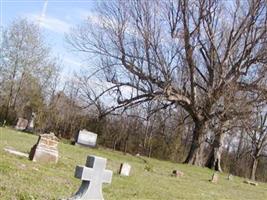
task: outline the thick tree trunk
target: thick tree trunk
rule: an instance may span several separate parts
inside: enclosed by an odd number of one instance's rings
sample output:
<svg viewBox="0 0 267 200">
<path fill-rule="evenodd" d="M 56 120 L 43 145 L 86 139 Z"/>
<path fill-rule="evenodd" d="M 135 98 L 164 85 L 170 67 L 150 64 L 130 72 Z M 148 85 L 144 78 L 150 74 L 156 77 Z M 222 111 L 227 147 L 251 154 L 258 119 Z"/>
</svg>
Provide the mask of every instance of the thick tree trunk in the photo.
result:
<svg viewBox="0 0 267 200">
<path fill-rule="evenodd" d="M 254 180 L 256 179 L 256 174 L 258 163 L 258 158 L 254 158 L 256 159 L 253 159 L 253 163 L 251 173 L 251 179 Z"/>
<path fill-rule="evenodd" d="M 212 144 L 212 150 L 211 150 L 209 155 L 205 166 L 220 172 L 222 172 L 221 163 L 221 157 L 223 150 L 223 143 L 224 137 L 223 133 L 218 133 L 215 137 L 215 138 Z"/>
<path fill-rule="evenodd" d="M 195 122 L 195 127 L 194 129 L 192 143 L 187 157 L 184 163 L 186 163 L 199 166 L 203 166 L 205 165 L 204 158 L 205 158 L 204 151 L 204 144 L 202 140 L 203 138 L 205 127 L 205 123 L 203 122 L 197 122 L 196 124 Z"/>
</svg>

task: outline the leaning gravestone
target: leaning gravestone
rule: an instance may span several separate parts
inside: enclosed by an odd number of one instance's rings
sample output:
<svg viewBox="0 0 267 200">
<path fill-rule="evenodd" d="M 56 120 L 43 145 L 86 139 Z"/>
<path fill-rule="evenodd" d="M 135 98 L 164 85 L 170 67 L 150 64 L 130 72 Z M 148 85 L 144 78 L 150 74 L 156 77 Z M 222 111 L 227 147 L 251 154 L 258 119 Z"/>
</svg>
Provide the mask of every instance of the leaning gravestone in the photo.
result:
<svg viewBox="0 0 267 200">
<path fill-rule="evenodd" d="M 84 130 L 80 130 L 78 136 L 76 143 L 76 144 L 85 146 L 94 147 L 96 146 L 97 136 L 98 135 L 92 132 L 86 131 L 88 130 L 82 129 Z"/>
<path fill-rule="evenodd" d="M 122 163 L 120 167 L 119 174 L 123 176 L 129 176 L 130 175 L 131 165 L 130 165 L 127 163 Z"/>
<path fill-rule="evenodd" d="M 29 159 L 35 161 L 40 162 L 44 162 L 57 163 L 59 155 L 57 147 L 59 141 L 57 137 L 53 134 L 55 133 L 52 133 L 48 134 L 41 134 L 36 144 L 32 147 L 30 152 Z"/>
<path fill-rule="evenodd" d="M 84 166 L 77 166 L 75 172 L 75 177 L 81 179 L 82 183 L 77 193 L 72 197 L 67 200 L 104 200 L 102 192 L 102 184 L 105 183 L 111 183 L 112 177 L 112 171 L 108 170 L 105 170 L 106 166 L 106 159 L 100 157 L 94 156 L 88 156 L 87 158 L 86 165 Z"/>
<path fill-rule="evenodd" d="M 25 131 L 28 125 L 28 120 L 23 118 L 19 118 L 17 123 L 15 127 L 15 129 L 23 131 L 24 129 Z"/>
<path fill-rule="evenodd" d="M 209 181 L 212 183 L 216 183 L 214 184 L 218 183 L 219 177 L 219 176 L 218 172 L 214 172 L 213 176 L 212 174 L 212 179 Z"/>
</svg>

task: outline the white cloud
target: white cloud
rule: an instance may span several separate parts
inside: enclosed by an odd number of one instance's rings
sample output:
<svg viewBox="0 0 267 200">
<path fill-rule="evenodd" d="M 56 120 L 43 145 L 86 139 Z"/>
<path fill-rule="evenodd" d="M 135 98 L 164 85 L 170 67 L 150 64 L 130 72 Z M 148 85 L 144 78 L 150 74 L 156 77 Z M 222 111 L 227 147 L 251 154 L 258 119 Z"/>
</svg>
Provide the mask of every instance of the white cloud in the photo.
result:
<svg viewBox="0 0 267 200">
<path fill-rule="evenodd" d="M 47 15 L 47 16 L 41 18 L 39 15 L 33 14 L 28 14 L 27 17 L 31 20 L 35 21 L 35 22 L 40 24 L 40 26 L 51 31 L 58 33 L 68 33 L 72 25 L 69 23 L 60 19 L 50 16 Z"/>
<path fill-rule="evenodd" d="M 68 23 L 62 20 L 55 18 L 47 16 L 46 15 L 45 19 L 42 20 L 40 24 L 41 26 L 42 27 L 43 27 L 52 31 L 59 33 L 65 33 L 69 32 L 69 31 L 71 27 L 72 26 Z"/>
<path fill-rule="evenodd" d="M 65 57 L 63 59 L 63 63 L 67 66 L 72 66 L 81 67 L 82 63 L 71 58 Z"/>
</svg>

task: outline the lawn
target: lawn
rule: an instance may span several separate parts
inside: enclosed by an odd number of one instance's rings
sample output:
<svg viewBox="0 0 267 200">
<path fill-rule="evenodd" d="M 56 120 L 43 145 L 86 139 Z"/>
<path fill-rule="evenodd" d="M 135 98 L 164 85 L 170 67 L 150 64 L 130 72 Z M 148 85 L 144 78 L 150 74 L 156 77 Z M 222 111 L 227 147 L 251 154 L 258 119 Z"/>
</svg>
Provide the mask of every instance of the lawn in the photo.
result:
<svg viewBox="0 0 267 200">
<path fill-rule="evenodd" d="M 218 184 L 213 184 L 208 181 L 214 172 L 208 169 L 153 159 L 148 159 L 149 166 L 140 158 L 103 148 L 93 149 L 76 146 L 60 142 L 59 146 L 60 158 L 58 164 L 43 164 L 31 162 L 27 159 L 6 153 L 3 149 L 5 147 L 11 147 L 23 152 L 29 152 L 31 147 L 34 145 L 38 137 L 34 135 L 16 131 L 6 128 L 0 128 L 0 200 L 22 200 L 45 199 L 49 200 L 70 197 L 79 187 L 81 181 L 74 177 L 75 165 L 84 165 L 87 155 L 97 155 L 108 159 L 107 168 L 113 171 L 112 185 L 104 185 L 103 190 L 105 200 L 126 200 L 130 199 L 146 200 L 150 199 L 171 200 L 181 199 L 192 200 L 267 200 L 267 184 L 261 183 L 257 186 L 248 185 L 243 183 L 244 179 L 235 176 L 231 182 L 226 179 L 227 174 L 220 174 L 219 180 Z M 127 162 L 132 165 L 131 177 L 122 177 L 117 174 L 121 162 Z M 184 172 L 184 176 L 180 178 L 171 177 L 170 175 L 173 169 L 178 169 Z M 152 169 L 148 171 L 144 169 Z"/>
</svg>

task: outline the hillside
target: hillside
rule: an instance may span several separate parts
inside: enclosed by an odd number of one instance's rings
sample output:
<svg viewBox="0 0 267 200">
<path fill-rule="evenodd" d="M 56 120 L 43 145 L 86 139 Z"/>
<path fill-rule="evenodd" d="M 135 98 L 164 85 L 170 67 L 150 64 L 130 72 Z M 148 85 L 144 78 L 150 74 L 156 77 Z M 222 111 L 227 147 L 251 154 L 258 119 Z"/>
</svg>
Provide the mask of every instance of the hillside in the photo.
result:
<svg viewBox="0 0 267 200">
<path fill-rule="evenodd" d="M 30 149 L 37 140 L 37 136 L 12 130 L 7 128 L 0 128 L 0 151 L 1 155 L 0 160 L 0 199 L 5 200 L 16 199 L 20 200 L 41 199 L 57 199 L 65 197 L 69 197 L 78 189 L 81 182 L 74 177 L 75 165 L 84 165 L 87 155 L 97 155 L 108 159 L 107 169 L 111 169 L 114 173 L 111 185 L 104 185 L 104 196 L 106 200 L 143 199 L 153 199 L 172 200 L 179 199 L 202 200 L 257 200 L 267 200 L 267 184 L 261 183 L 257 186 L 251 186 L 243 183 L 244 179 L 235 176 L 232 181 L 228 181 L 225 174 L 220 174 L 219 184 L 212 184 L 208 181 L 214 172 L 208 169 L 162 161 L 154 159 L 149 159 L 149 168 L 140 158 L 101 148 L 97 149 L 92 149 L 74 146 L 61 142 L 59 145 L 60 159 L 58 164 L 53 165 L 34 163 L 24 158 L 19 157 L 7 153 L 2 149 L 5 147 L 11 147 L 23 152 L 29 152 Z M 129 162 L 132 166 L 131 177 L 121 177 L 117 173 L 121 162 Z M 173 169 L 178 169 L 184 172 L 184 177 L 176 178 L 170 176 Z M 150 172 L 144 169 L 151 168 Z"/>
</svg>

